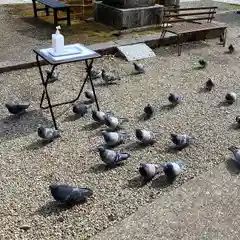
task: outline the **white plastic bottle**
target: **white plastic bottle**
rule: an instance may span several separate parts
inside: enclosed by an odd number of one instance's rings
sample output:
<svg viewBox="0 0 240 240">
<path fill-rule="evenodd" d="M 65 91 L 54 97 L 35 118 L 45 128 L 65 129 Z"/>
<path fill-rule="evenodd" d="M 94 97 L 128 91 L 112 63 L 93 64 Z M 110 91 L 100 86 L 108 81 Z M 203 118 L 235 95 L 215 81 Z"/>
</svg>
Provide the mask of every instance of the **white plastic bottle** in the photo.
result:
<svg viewBox="0 0 240 240">
<path fill-rule="evenodd" d="M 60 28 L 62 27 L 58 26 L 55 28 L 57 29 L 55 34 L 52 34 L 52 48 L 53 48 L 55 53 L 58 54 L 62 54 L 64 51 L 64 36 L 61 34 L 60 33 L 59 29 L 62 29 Z"/>
</svg>

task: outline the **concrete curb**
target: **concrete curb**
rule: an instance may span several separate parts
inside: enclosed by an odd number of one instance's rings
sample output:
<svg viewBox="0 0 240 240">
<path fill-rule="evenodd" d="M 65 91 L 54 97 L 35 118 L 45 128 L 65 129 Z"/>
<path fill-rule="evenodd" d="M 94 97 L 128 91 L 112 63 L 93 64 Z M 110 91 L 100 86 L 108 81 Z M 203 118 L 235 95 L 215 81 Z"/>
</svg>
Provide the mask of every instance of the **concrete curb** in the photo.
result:
<svg viewBox="0 0 240 240">
<path fill-rule="evenodd" d="M 125 45 L 135 44 L 140 43 L 144 43 L 148 45 L 149 47 L 153 49 L 158 47 L 177 43 L 177 39 L 176 35 L 169 33 L 166 34 L 164 39 L 160 40 L 160 33 L 156 34 L 154 34 L 141 36 L 137 38 L 131 39 L 120 39 L 116 41 L 111 41 L 103 43 L 99 43 L 87 46 L 91 49 L 101 54 L 101 55 L 114 54 L 118 52 L 117 47 Z M 191 35 L 186 35 L 183 40 L 185 42 L 195 41 L 214 38 L 218 37 L 220 35 L 219 30 L 209 32 L 207 37 L 205 33 L 201 32 Z M 16 70 L 32 68 L 37 66 L 36 61 L 30 61 L 28 62 L 22 63 L 14 65 L 9 65 L 0 67 L 0 73 L 8 72 Z M 41 65 L 47 65 L 47 64 L 44 60 L 40 60 Z"/>
</svg>

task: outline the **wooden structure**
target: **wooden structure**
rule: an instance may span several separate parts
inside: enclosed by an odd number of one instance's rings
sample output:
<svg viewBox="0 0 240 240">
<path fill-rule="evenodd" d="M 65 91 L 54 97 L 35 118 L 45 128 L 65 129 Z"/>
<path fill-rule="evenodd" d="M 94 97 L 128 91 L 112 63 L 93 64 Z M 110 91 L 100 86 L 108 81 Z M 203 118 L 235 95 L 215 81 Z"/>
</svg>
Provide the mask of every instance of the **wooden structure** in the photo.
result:
<svg viewBox="0 0 240 240">
<path fill-rule="evenodd" d="M 57 25 L 58 25 L 58 21 L 62 21 L 67 20 L 67 24 L 70 25 L 71 25 L 70 14 L 70 6 L 67 4 L 54 0 L 32 0 L 33 5 L 34 15 L 36 17 L 38 17 L 37 12 L 40 11 L 45 11 L 47 17 L 48 15 L 49 17 L 49 8 L 53 9 L 54 17 L 54 24 Z M 58 17 L 58 11 L 61 11 L 66 12 L 66 17 Z M 43 8 L 37 8 L 37 2 L 42 4 L 46 6 Z"/>
<path fill-rule="evenodd" d="M 83 20 L 85 19 L 93 16 L 93 1 L 91 0 L 67 0 L 64 2 L 67 2 L 71 7 L 71 11 L 73 18 L 79 20 Z"/>
<path fill-rule="evenodd" d="M 222 30 L 221 36 L 223 39 L 223 46 L 225 46 L 226 38 L 226 32 L 227 26 L 215 24 L 211 22 L 215 17 L 217 7 L 206 7 L 184 8 L 170 8 L 166 7 L 164 10 L 163 21 L 163 30 L 161 35 L 161 39 L 165 37 L 166 31 L 177 35 L 178 39 L 178 55 L 181 56 L 182 40 L 183 35 L 200 32 L 208 32 L 212 30 Z M 173 24 L 173 27 L 168 27 L 168 24 Z M 207 20 L 204 22 L 202 21 Z"/>
</svg>

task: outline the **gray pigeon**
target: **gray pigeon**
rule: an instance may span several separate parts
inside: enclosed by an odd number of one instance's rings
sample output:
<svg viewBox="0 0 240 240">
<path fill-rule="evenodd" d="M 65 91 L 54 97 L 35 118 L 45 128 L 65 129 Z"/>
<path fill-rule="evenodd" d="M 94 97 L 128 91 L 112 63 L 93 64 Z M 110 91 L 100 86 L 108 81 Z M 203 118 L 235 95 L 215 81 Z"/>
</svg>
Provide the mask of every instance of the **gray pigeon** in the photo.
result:
<svg viewBox="0 0 240 240">
<path fill-rule="evenodd" d="M 205 68 L 207 66 L 207 62 L 205 60 L 201 59 L 200 58 L 199 63 L 201 67 L 201 68 Z"/>
<path fill-rule="evenodd" d="M 91 189 L 87 188 L 72 187 L 68 185 L 50 185 L 49 187 L 52 195 L 55 200 L 59 202 L 64 203 L 69 205 L 73 205 L 84 201 L 89 197 L 93 195 L 93 191 Z"/>
<path fill-rule="evenodd" d="M 176 105 L 180 103 L 183 99 L 183 96 L 178 95 L 171 93 L 170 93 L 168 97 L 168 99 L 171 104 Z"/>
<path fill-rule="evenodd" d="M 103 147 L 99 147 L 99 153 L 102 161 L 108 165 L 110 166 L 114 166 L 123 161 L 128 159 L 130 156 L 130 154 L 126 153 L 119 153 L 113 150 L 110 150 Z"/>
<path fill-rule="evenodd" d="M 230 92 L 226 94 L 225 97 L 225 101 L 229 104 L 233 104 L 236 100 L 237 97 L 236 93 L 232 92 Z"/>
<path fill-rule="evenodd" d="M 190 142 L 192 139 L 193 138 L 185 134 L 170 134 L 171 138 L 171 141 L 178 147 L 182 148 L 187 147 L 190 143 Z"/>
<path fill-rule="evenodd" d="M 95 99 L 93 91 L 88 90 L 84 92 L 85 97 L 91 101 L 91 102 L 95 102 Z"/>
<path fill-rule="evenodd" d="M 116 117 L 108 115 L 105 115 L 104 117 L 104 121 L 106 125 L 107 126 L 112 130 L 116 130 L 121 128 L 123 123 L 128 121 L 127 119 L 123 119 L 119 121 L 120 120 Z"/>
<path fill-rule="evenodd" d="M 151 145 L 155 143 L 156 141 L 154 134 L 146 130 L 136 129 L 135 131 L 135 135 L 138 140 L 143 144 L 146 145 Z"/>
<path fill-rule="evenodd" d="M 103 68 L 102 73 L 102 78 L 106 84 L 110 84 L 115 82 L 121 79 L 119 78 L 121 77 L 118 77 L 112 74 L 113 73 L 106 72 Z"/>
<path fill-rule="evenodd" d="M 239 148 L 235 146 L 232 146 L 227 149 L 232 152 L 233 156 L 233 160 L 238 164 L 240 165 L 240 148 Z"/>
<path fill-rule="evenodd" d="M 136 73 L 141 74 L 141 73 L 145 73 L 145 70 L 143 65 L 138 63 L 135 63 L 134 61 L 133 65 L 136 72 Z"/>
<path fill-rule="evenodd" d="M 31 105 L 29 104 L 17 104 L 11 103 L 7 103 L 6 102 L 5 107 L 8 109 L 9 113 L 16 115 L 20 115 L 26 112 L 26 109 Z"/>
<path fill-rule="evenodd" d="M 122 143 L 126 140 L 127 137 L 128 139 L 128 134 L 124 132 L 109 132 L 103 131 L 102 134 L 103 137 L 107 145 L 107 146 L 112 147 L 113 147 Z"/>
<path fill-rule="evenodd" d="M 154 111 L 153 107 L 149 104 L 148 105 L 144 107 L 145 118 L 147 119 L 151 118 L 154 112 Z"/>
<path fill-rule="evenodd" d="M 215 85 L 211 79 L 209 78 L 205 84 L 205 88 L 206 90 L 211 91 L 214 87 Z"/>
<path fill-rule="evenodd" d="M 82 103 L 76 103 L 78 104 L 74 104 L 73 107 L 73 113 L 82 117 L 86 114 L 88 113 L 88 108 L 89 110 L 90 106 Z"/>
<path fill-rule="evenodd" d="M 48 141 L 52 141 L 56 138 L 60 137 L 60 135 L 59 130 L 57 130 L 54 128 L 46 128 L 42 126 L 40 126 L 37 131 L 38 132 L 38 136 L 44 140 Z"/>
<path fill-rule="evenodd" d="M 103 112 L 101 111 L 92 110 L 92 119 L 95 121 L 103 124 L 105 122 L 105 118 L 103 118 L 107 115 Z"/>
<path fill-rule="evenodd" d="M 163 166 L 163 171 L 167 179 L 170 183 L 173 183 L 175 181 L 176 177 L 180 175 L 182 173 L 184 165 L 183 161 L 179 160 L 180 161 L 172 162 L 168 163 Z"/>
<path fill-rule="evenodd" d="M 235 49 L 231 43 L 228 48 L 230 54 L 232 54 L 235 50 Z"/>
<path fill-rule="evenodd" d="M 51 83 L 53 83 L 59 80 L 58 76 L 59 78 L 59 72 L 56 74 L 53 73 L 51 76 L 51 71 L 47 70 L 46 71 L 48 80 L 48 84 Z"/>
<path fill-rule="evenodd" d="M 141 163 L 139 168 L 139 172 L 142 177 L 143 177 L 145 181 L 150 181 L 152 179 L 158 174 L 162 171 L 162 167 L 160 165 L 152 164 L 145 164 Z"/>
<path fill-rule="evenodd" d="M 91 72 L 91 78 L 94 79 L 92 80 L 97 79 L 102 77 L 102 71 L 100 70 L 96 70 L 92 69 Z"/>
<path fill-rule="evenodd" d="M 240 116 L 236 116 L 236 121 L 240 126 Z"/>
</svg>

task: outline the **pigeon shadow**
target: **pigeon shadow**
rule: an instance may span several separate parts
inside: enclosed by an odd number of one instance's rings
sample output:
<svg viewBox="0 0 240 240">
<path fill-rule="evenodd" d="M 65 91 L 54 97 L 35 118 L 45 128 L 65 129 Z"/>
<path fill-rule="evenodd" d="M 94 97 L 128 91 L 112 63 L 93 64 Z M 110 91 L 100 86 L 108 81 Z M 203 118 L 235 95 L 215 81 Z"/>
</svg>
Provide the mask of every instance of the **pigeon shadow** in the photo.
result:
<svg viewBox="0 0 240 240">
<path fill-rule="evenodd" d="M 199 89 L 199 93 L 209 93 L 210 91 L 204 87 L 202 87 Z"/>
<path fill-rule="evenodd" d="M 68 210 L 75 206 L 76 205 L 80 205 L 85 203 L 87 201 L 85 200 L 82 201 L 78 203 L 73 205 L 69 205 L 57 202 L 58 201 L 53 201 L 49 202 L 43 206 L 39 208 L 36 212 L 39 215 L 46 217 L 53 215 L 57 215 L 64 211 Z"/>
<path fill-rule="evenodd" d="M 231 175 L 238 175 L 240 172 L 240 167 L 233 159 L 229 158 L 226 162 L 226 168 Z"/>
<path fill-rule="evenodd" d="M 48 141 L 44 140 L 38 140 L 32 143 L 26 147 L 26 150 L 37 150 L 45 147 L 51 143 L 53 142 L 53 140 L 49 141 L 51 140 Z"/>
<path fill-rule="evenodd" d="M 224 54 L 228 54 L 229 55 L 234 54 L 228 51 L 224 51 Z"/>
<path fill-rule="evenodd" d="M 82 130 L 88 131 L 95 130 L 102 126 L 104 124 L 96 122 L 91 122 L 93 123 L 88 124 L 84 126 L 83 126 Z"/>
<path fill-rule="evenodd" d="M 41 125 L 52 125 L 52 121 L 49 120 L 45 118 L 44 117 L 41 111 L 42 110 L 31 110 L 33 111 L 28 111 L 25 113 L 21 115 L 11 115 L 7 117 L 0 120 L 0 138 L 5 138 L 3 139 L 9 140 L 20 137 L 26 136 L 36 132 L 36 129 Z"/>
<path fill-rule="evenodd" d="M 174 109 L 178 104 L 170 104 L 172 103 L 164 105 L 159 109 L 162 111 L 166 111 Z"/>
<path fill-rule="evenodd" d="M 63 121 L 64 122 L 72 122 L 77 120 L 81 118 L 82 118 L 82 116 L 75 114 L 74 115 L 70 115 L 66 117 Z"/>
<path fill-rule="evenodd" d="M 95 85 L 93 86 L 100 87 L 108 87 L 110 84 L 110 86 L 113 85 L 120 85 L 120 83 L 118 82 L 112 82 L 108 83 L 102 82 L 98 82 L 100 83 L 95 83 Z"/>
<path fill-rule="evenodd" d="M 127 151 L 136 151 L 144 149 L 147 147 L 152 146 L 150 145 L 145 145 L 140 142 L 135 142 L 131 143 L 125 146 L 124 149 Z"/>
<path fill-rule="evenodd" d="M 166 188 L 171 185 L 167 179 L 165 175 L 160 175 L 160 176 L 152 180 L 152 182 L 151 187 L 156 188 Z"/>
<path fill-rule="evenodd" d="M 90 172 L 97 174 L 98 173 L 107 172 L 122 166 L 125 164 L 122 162 L 120 163 L 119 163 L 115 165 L 110 166 L 105 164 L 98 164 L 91 167 L 90 168 Z"/>
<path fill-rule="evenodd" d="M 147 184 L 149 181 L 145 181 L 142 177 L 143 176 L 138 175 L 140 176 L 137 176 L 129 180 L 128 181 L 127 187 L 130 188 L 134 188 L 132 189 L 136 188 L 140 188 Z"/>
<path fill-rule="evenodd" d="M 146 121 L 152 118 L 153 117 L 153 113 L 152 115 L 148 115 L 144 113 L 142 113 L 138 118 L 139 121 Z"/>
<path fill-rule="evenodd" d="M 225 101 L 220 102 L 217 106 L 218 108 L 223 107 L 227 107 L 232 105 L 232 104 Z"/>
<path fill-rule="evenodd" d="M 83 104 L 90 105 L 94 103 L 94 101 L 92 100 L 85 100 L 84 99 Z"/>
<path fill-rule="evenodd" d="M 230 131 L 231 129 L 234 130 L 239 130 L 240 128 L 240 124 L 236 123 L 232 123 L 229 128 Z"/>
<path fill-rule="evenodd" d="M 183 150 L 183 149 L 187 148 L 188 145 L 182 146 L 173 145 L 171 146 L 167 146 L 166 148 L 166 152 L 169 153 L 176 153 Z"/>
<path fill-rule="evenodd" d="M 197 66 L 192 69 L 194 70 L 202 70 L 206 68 L 207 67 Z"/>
</svg>

